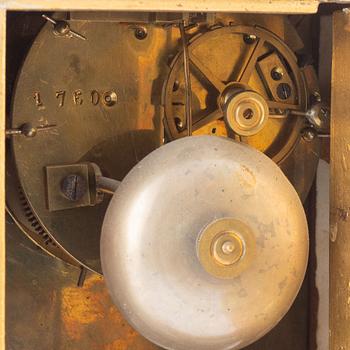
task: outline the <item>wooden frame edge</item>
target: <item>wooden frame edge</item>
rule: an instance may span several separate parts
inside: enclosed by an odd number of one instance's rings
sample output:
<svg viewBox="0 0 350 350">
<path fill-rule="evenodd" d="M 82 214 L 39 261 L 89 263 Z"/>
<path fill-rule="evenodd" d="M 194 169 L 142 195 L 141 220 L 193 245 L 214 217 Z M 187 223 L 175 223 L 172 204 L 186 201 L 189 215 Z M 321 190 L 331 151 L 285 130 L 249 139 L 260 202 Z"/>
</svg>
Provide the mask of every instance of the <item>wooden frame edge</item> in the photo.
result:
<svg viewBox="0 0 350 350">
<path fill-rule="evenodd" d="M 76 0 L 72 2 L 71 0 L 63 0 L 59 1 L 55 0 L 2 0 L 0 3 L 0 8 L 9 10 L 56 11 L 69 11 L 80 10 L 92 11 L 96 10 L 117 11 L 151 11 L 196 12 L 221 12 L 262 13 L 287 13 L 291 14 L 304 13 L 316 13 L 321 0 L 257 0 L 248 2 L 245 0 L 208 0 L 204 1 L 192 0 L 147 0 L 143 1 L 133 0 Z"/>
<path fill-rule="evenodd" d="M 6 71 L 5 55 L 6 49 L 6 9 L 0 9 L 0 126 L 1 130 L 0 147 L 1 160 L 0 171 L 0 207 L 1 215 L 0 224 L 1 224 L 0 237 L 0 292 L 0 349 L 5 349 L 5 275 L 6 271 L 5 248 L 6 241 L 5 234 L 5 124 L 6 102 L 6 87 L 5 83 Z"/>
</svg>

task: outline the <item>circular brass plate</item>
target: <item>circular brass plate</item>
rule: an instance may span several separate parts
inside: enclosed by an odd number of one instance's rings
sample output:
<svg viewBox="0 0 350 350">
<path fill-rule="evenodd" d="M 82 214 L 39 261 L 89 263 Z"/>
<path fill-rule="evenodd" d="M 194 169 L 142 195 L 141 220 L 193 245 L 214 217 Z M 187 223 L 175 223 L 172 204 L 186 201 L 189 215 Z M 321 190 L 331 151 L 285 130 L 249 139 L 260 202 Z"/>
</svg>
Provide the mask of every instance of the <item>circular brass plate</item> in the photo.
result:
<svg viewBox="0 0 350 350">
<path fill-rule="evenodd" d="M 251 136 L 256 134 L 261 131 L 268 121 L 269 111 L 267 104 L 264 98 L 257 93 L 250 91 L 244 91 L 233 96 L 228 100 L 224 107 L 225 118 L 229 126 L 237 135 L 246 136 Z"/>
</svg>

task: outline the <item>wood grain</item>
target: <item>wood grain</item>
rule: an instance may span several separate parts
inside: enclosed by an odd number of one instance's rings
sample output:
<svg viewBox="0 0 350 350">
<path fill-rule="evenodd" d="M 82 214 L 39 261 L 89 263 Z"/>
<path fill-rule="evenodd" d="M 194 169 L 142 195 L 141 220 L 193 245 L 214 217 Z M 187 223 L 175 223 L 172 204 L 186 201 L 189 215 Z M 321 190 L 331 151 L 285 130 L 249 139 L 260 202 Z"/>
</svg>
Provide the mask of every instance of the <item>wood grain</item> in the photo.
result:
<svg viewBox="0 0 350 350">
<path fill-rule="evenodd" d="M 350 178 L 349 174 L 350 166 L 350 110 L 349 106 L 350 96 L 350 32 L 345 30 L 346 16 L 343 12 L 336 12 L 333 17 L 333 53 L 332 76 L 331 141 L 331 204 L 330 227 L 331 231 L 330 254 L 330 350 L 350 350 L 350 216 Z"/>
<path fill-rule="evenodd" d="M 186 11 L 195 11 L 240 12 L 271 13 L 316 13 L 320 0 L 256 0 L 252 1 L 240 0 L 206 0 L 202 1 L 194 0 L 97 0 L 34 0 L 2 0 L 0 3 L 0 8 L 5 8 L 13 10 L 106 10 L 147 11 L 175 11 L 179 12 Z"/>
<path fill-rule="evenodd" d="M 5 335 L 5 257 L 5 129 L 5 105 L 6 101 L 5 94 L 5 58 L 6 36 L 6 10 L 0 10 L 0 136 L 0 152 L 1 156 L 0 171 L 0 226 L 1 224 L 0 233 L 0 349 L 4 349 L 5 345 L 4 341 Z"/>
</svg>

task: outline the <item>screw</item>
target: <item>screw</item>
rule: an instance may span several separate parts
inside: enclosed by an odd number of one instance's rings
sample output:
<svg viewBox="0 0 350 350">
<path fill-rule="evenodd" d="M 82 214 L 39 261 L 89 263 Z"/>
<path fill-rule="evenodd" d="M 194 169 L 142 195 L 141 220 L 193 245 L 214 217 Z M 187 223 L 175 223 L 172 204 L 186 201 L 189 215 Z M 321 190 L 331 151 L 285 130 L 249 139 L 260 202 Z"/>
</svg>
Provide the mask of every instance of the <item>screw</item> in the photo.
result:
<svg viewBox="0 0 350 350">
<path fill-rule="evenodd" d="M 283 69 L 280 67 L 274 67 L 271 71 L 271 76 L 273 80 L 278 81 L 282 79 L 283 75 Z"/>
<path fill-rule="evenodd" d="M 37 135 L 37 132 L 42 131 L 49 130 L 56 127 L 56 125 L 44 125 L 36 127 L 33 127 L 31 123 L 24 123 L 18 128 L 10 129 L 6 129 L 6 136 L 20 135 L 24 135 L 26 137 L 33 137 Z"/>
<path fill-rule="evenodd" d="M 118 98 L 117 93 L 114 91 L 108 91 L 103 94 L 103 100 L 102 100 L 105 105 L 111 107 L 109 106 L 113 106 L 117 102 Z"/>
<path fill-rule="evenodd" d="M 54 34 L 60 36 L 65 36 L 70 34 L 70 27 L 68 23 L 64 21 L 57 21 L 55 25 L 54 23 Z"/>
<path fill-rule="evenodd" d="M 53 32 L 55 35 L 62 36 L 71 37 L 75 37 L 82 40 L 86 40 L 86 37 L 72 30 L 71 29 L 68 23 L 64 21 L 57 21 L 50 17 L 44 14 L 41 16 L 49 22 L 52 23 L 54 27 Z"/>
<path fill-rule="evenodd" d="M 181 131 L 183 129 L 184 125 L 182 119 L 179 117 L 175 117 L 174 120 L 175 118 L 175 123 L 178 130 Z"/>
<path fill-rule="evenodd" d="M 32 137 L 36 136 L 38 129 L 34 127 L 33 127 L 31 123 L 25 123 L 21 125 L 20 128 L 8 129 L 6 129 L 6 134 L 7 136 L 18 135 L 23 135 L 27 137 Z"/>
<path fill-rule="evenodd" d="M 78 174 L 72 174 L 68 175 L 62 180 L 61 185 L 61 191 L 62 193 L 68 200 L 73 201 L 77 201 L 81 199 L 85 194 L 87 190 L 87 183 L 85 179 L 85 178 Z"/>
<path fill-rule="evenodd" d="M 292 90 L 289 84 L 285 83 L 280 83 L 277 87 L 277 94 L 280 99 L 285 100 L 289 98 L 291 96 Z"/>
<path fill-rule="evenodd" d="M 313 91 L 311 95 L 311 97 L 314 101 L 311 102 L 321 102 L 321 96 L 319 92 L 317 91 Z"/>
<path fill-rule="evenodd" d="M 253 118 L 254 114 L 253 110 L 249 108 L 248 107 L 245 111 L 244 109 L 243 116 L 246 120 L 249 120 Z"/>
<path fill-rule="evenodd" d="M 37 132 L 37 128 L 33 127 L 30 123 L 26 123 L 22 125 L 21 130 L 23 135 L 27 137 L 32 137 L 36 136 Z"/>
<path fill-rule="evenodd" d="M 148 34 L 146 28 L 142 27 L 137 27 L 134 32 L 134 34 L 136 38 L 136 39 L 140 40 L 144 40 L 147 36 Z"/>
<path fill-rule="evenodd" d="M 179 90 L 180 84 L 178 80 L 175 80 L 173 86 L 173 92 L 175 92 Z"/>
<path fill-rule="evenodd" d="M 311 127 L 307 127 L 303 129 L 301 133 L 302 137 L 306 142 L 310 142 L 314 140 L 317 135 L 316 131 L 312 128 Z"/>
<path fill-rule="evenodd" d="M 253 44 L 256 40 L 257 39 L 256 35 L 250 34 L 245 34 L 243 38 L 244 42 L 247 44 Z"/>
</svg>

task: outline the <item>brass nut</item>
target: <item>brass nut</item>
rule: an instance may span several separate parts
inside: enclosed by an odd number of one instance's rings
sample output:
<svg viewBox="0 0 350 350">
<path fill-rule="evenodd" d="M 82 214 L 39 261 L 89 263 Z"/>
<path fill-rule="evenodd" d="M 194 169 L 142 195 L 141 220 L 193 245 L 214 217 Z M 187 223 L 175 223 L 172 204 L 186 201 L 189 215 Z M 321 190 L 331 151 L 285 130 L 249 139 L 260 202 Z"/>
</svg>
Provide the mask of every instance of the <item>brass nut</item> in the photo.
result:
<svg viewBox="0 0 350 350">
<path fill-rule="evenodd" d="M 214 221 L 205 226 L 200 233 L 197 243 L 197 256 L 204 270 L 216 278 L 226 279 L 230 279 L 239 275 L 248 268 L 254 259 L 256 248 L 255 237 L 253 232 L 248 225 L 238 220 L 231 218 L 223 218 Z"/>
</svg>

